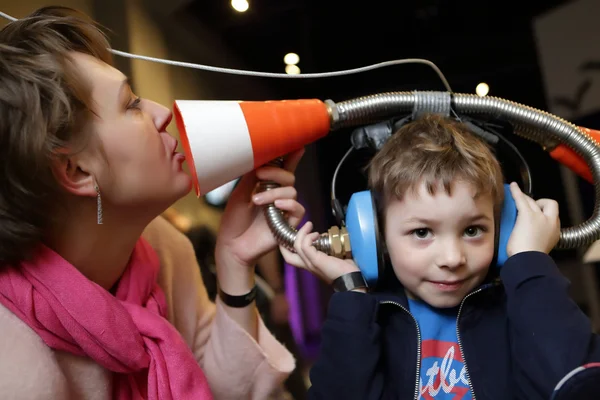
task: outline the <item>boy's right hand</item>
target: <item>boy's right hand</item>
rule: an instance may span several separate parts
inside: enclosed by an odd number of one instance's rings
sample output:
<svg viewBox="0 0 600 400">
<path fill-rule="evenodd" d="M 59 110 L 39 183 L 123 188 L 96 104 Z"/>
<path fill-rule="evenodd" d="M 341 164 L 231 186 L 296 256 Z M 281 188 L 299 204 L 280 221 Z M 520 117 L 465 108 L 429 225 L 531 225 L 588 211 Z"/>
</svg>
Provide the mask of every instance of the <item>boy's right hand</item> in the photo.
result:
<svg viewBox="0 0 600 400">
<path fill-rule="evenodd" d="M 312 244 L 321 235 L 317 232 L 311 232 L 313 225 L 311 222 L 306 222 L 298 232 L 294 244 L 295 254 L 282 246 L 280 248 L 285 261 L 294 266 L 302 268 L 309 271 L 320 278 L 328 284 L 331 284 L 334 280 L 343 275 L 351 272 L 360 271 L 356 264 L 351 260 L 343 260 L 330 256 L 323 252 L 317 250 Z M 278 200 L 274 203 L 278 207 Z"/>
</svg>

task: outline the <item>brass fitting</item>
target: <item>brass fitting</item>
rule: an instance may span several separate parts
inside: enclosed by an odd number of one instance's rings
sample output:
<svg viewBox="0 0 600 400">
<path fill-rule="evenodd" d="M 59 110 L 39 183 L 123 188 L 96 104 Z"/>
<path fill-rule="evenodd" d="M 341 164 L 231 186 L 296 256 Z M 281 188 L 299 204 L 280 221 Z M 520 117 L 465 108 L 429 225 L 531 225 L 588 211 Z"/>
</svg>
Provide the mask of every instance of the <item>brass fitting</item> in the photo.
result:
<svg viewBox="0 0 600 400">
<path fill-rule="evenodd" d="M 352 257 L 352 252 L 351 248 L 349 235 L 345 227 L 340 228 L 336 226 L 332 226 L 328 231 L 328 235 L 330 246 L 330 255 L 339 258 L 344 259 Z"/>
</svg>

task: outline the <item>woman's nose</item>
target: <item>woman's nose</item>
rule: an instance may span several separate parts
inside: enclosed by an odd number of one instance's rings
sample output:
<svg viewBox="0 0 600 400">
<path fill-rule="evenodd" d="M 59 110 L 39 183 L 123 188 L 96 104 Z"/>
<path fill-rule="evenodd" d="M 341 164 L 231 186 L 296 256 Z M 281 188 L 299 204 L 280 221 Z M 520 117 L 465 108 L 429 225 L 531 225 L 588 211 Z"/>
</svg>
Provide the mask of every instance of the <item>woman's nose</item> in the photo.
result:
<svg viewBox="0 0 600 400">
<path fill-rule="evenodd" d="M 154 123 L 158 131 L 161 132 L 166 130 L 173 117 L 172 111 L 166 107 L 153 101 L 147 100 L 147 109 L 150 113 L 152 117 Z"/>
</svg>

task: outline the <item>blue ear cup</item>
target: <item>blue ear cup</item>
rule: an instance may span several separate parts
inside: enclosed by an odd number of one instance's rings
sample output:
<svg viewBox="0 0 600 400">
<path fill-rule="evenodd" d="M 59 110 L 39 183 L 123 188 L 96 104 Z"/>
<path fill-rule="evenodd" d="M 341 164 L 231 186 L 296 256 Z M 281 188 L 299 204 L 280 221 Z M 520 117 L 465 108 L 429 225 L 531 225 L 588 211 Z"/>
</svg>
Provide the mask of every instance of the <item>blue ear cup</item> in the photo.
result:
<svg viewBox="0 0 600 400">
<path fill-rule="evenodd" d="M 353 259 L 361 271 L 365 280 L 370 287 L 375 286 L 378 278 L 383 267 L 383 253 L 380 247 L 383 243 L 379 238 L 379 230 L 377 214 L 374 200 L 370 191 L 355 192 L 351 197 L 347 207 L 345 219 L 347 229 L 349 236 Z"/>
<path fill-rule="evenodd" d="M 384 266 L 382 247 L 382 242 L 379 237 L 380 233 L 375 203 L 371 191 L 363 191 L 352 194 L 346 212 L 345 219 L 354 261 L 361 271 L 367 283 L 371 287 L 375 286 Z M 499 240 L 498 245 L 497 266 L 501 267 L 508 258 L 506 248 L 508 241 L 516 222 L 517 210 L 515 202 L 511 194 L 509 185 L 505 183 L 504 188 L 505 195 L 500 218 Z"/>
<path fill-rule="evenodd" d="M 500 217 L 500 224 L 497 259 L 497 266 L 500 267 L 504 264 L 508 257 L 506 249 L 507 247 L 508 241 L 516 223 L 517 215 L 517 208 L 508 184 L 504 184 L 504 199 Z"/>
</svg>

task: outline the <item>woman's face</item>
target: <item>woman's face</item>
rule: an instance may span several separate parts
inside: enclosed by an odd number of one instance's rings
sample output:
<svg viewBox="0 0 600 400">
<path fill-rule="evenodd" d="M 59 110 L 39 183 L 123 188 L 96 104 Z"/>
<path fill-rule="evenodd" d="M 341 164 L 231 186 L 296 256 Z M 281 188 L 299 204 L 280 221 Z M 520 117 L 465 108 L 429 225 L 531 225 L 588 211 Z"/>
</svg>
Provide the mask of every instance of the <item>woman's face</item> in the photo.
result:
<svg viewBox="0 0 600 400">
<path fill-rule="evenodd" d="M 142 207 L 148 211 L 160 212 L 169 205 L 189 192 L 191 188 L 191 178 L 183 171 L 182 166 L 185 159 L 183 155 L 175 152 L 177 141 L 165 130 L 173 115 L 168 109 L 147 99 L 141 99 L 134 95 L 126 77 L 118 70 L 88 55 L 76 53 L 74 59 L 85 80 L 90 84 L 94 114 L 90 126 L 97 140 L 92 140 L 82 156 L 88 158 L 83 162 L 97 183 L 105 205 L 122 209 L 133 209 Z"/>
</svg>

